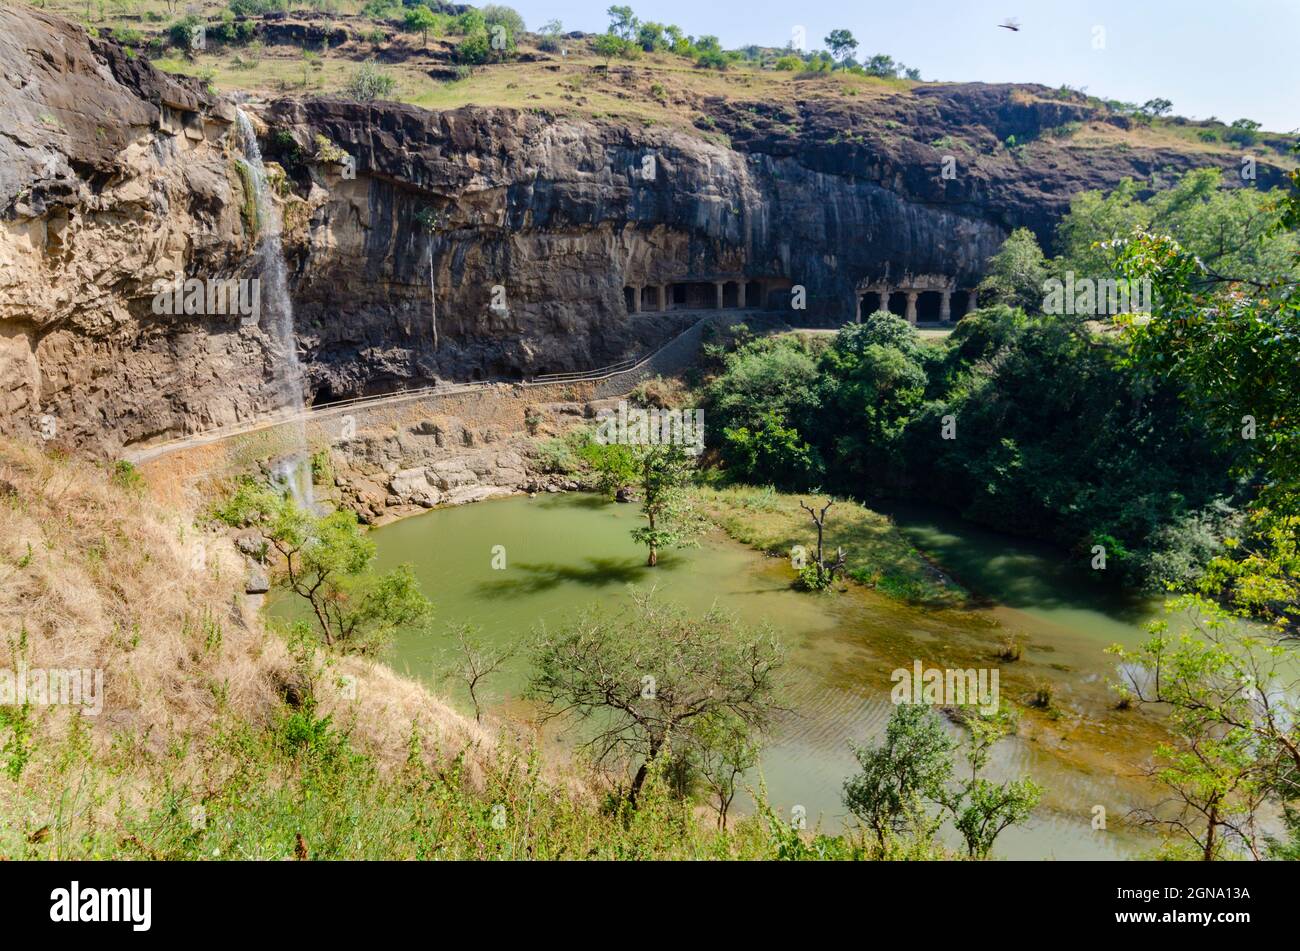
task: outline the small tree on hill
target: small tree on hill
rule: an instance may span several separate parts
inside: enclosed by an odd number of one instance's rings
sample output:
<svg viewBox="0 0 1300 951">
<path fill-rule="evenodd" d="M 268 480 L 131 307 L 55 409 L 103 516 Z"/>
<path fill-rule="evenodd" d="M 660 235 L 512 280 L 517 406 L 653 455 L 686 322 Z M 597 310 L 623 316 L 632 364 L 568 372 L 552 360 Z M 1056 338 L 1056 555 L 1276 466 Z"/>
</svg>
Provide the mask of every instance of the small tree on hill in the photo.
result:
<svg viewBox="0 0 1300 951">
<path fill-rule="evenodd" d="M 834 29 L 824 40 L 834 58 L 842 62 L 852 55 L 859 44 L 848 29 Z"/>
<path fill-rule="evenodd" d="M 422 45 L 427 45 L 429 32 L 437 25 L 438 19 L 428 7 L 422 4 L 407 8 L 404 17 L 404 27 L 409 32 L 422 34 Z"/>
</svg>

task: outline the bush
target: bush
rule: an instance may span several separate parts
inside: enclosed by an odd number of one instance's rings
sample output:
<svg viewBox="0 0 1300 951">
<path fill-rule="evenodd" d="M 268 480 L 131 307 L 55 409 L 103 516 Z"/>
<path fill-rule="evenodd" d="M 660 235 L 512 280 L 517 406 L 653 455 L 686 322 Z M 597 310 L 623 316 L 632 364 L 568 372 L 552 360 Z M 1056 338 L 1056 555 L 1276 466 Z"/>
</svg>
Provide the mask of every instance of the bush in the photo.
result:
<svg viewBox="0 0 1300 951">
<path fill-rule="evenodd" d="M 488 37 L 485 33 L 479 33 L 467 37 L 456 47 L 455 56 L 458 63 L 469 65 L 481 65 L 487 62 L 492 51 Z"/>
<path fill-rule="evenodd" d="M 359 102 L 368 102 L 385 98 L 391 94 L 396 84 L 395 79 L 384 72 L 370 60 L 361 65 L 349 80 L 342 91 L 343 96 Z"/>
<path fill-rule="evenodd" d="M 191 14 L 172 24 L 167 31 L 168 39 L 171 45 L 187 51 L 191 50 L 196 37 L 200 35 L 200 31 L 204 28 L 204 22 L 200 17 Z"/>
<path fill-rule="evenodd" d="M 721 70 L 727 69 L 729 61 L 725 53 L 717 49 L 703 49 L 696 60 L 696 66 L 700 68 L 707 68 Z"/>
<path fill-rule="evenodd" d="M 775 64 L 775 68 L 780 71 L 798 71 L 803 65 L 803 59 L 793 55 L 788 55 L 779 58 Z"/>
<path fill-rule="evenodd" d="M 526 31 L 525 21 L 519 13 L 509 6 L 493 4 L 488 4 L 481 8 L 481 13 L 486 26 L 499 25 L 504 27 L 510 35 L 516 36 Z"/>
</svg>

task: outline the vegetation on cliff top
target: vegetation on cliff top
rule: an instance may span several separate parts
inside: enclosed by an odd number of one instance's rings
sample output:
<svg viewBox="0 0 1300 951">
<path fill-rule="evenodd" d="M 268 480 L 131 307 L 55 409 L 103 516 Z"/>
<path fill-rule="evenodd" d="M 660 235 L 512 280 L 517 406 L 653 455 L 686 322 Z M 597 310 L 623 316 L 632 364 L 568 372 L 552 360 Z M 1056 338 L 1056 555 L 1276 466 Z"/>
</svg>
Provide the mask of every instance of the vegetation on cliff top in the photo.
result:
<svg viewBox="0 0 1300 951">
<path fill-rule="evenodd" d="M 594 34 L 569 33 L 556 19 L 530 30 L 513 8 L 491 4 L 462 13 L 435 0 L 403 5 L 393 0 L 350 0 L 308 5 L 266 0 L 204 0 L 180 14 L 172 0 L 139 0 L 130 8 L 86 5 L 79 0 L 43 0 L 42 4 L 124 44 L 132 55 L 147 55 L 165 70 L 199 77 L 219 91 L 241 90 L 264 94 L 352 94 L 378 77 L 385 87 L 380 95 L 434 109 L 472 105 L 509 107 L 673 127 L 712 137 L 722 136 L 709 101 L 787 106 L 812 100 L 858 102 L 908 94 L 921 76 L 883 51 L 861 49 L 848 30 L 835 30 L 821 40 L 809 36 L 805 50 L 756 46 L 726 51 L 713 36 L 692 36 L 678 26 L 641 19 L 630 6 L 610 6 L 608 30 Z M 1172 115 L 1168 99 L 1136 104 L 1103 99 L 1064 87 L 1053 91 L 1025 86 L 1015 94 L 1018 104 L 1074 103 L 1090 118 L 1045 131 L 1042 136 L 1083 148 L 1143 147 L 1226 156 L 1248 151 L 1276 164 L 1290 164 L 1286 137 L 1263 132 L 1251 119 L 1189 121 Z M 1033 143 L 1013 138 L 995 143 L 1003 153 L 1033 148 Z M 981 151 L 958 132 L 943 147 Z M 875 133 L 884 136 L 908 133 L 883 119 Z M 795 129 L 804 121 L 795 109 L 789 120 Z M 272 24 L 262 19 L 269 12 L 285 17 Z M 757 114 L 747 121 L 762 125 L 766 120 Z"/>
</svg>

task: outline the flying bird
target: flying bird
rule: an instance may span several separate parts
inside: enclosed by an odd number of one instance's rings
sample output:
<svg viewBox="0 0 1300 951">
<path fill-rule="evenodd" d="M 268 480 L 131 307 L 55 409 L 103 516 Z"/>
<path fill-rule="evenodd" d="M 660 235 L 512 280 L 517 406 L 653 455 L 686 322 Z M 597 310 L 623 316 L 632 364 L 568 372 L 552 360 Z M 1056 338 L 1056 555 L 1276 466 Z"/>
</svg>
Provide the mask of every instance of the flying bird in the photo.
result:
<svg viewBox="0 0 1300 951">
<path fill-rule="evenodd" d="M 1019 21 L 1015 18 L 1007 18 L 1003 23 L 999 24 L 999 28 L 1004 28 L 1013 31 L 1018 32 L 1020 29 Z"/>
</svg>

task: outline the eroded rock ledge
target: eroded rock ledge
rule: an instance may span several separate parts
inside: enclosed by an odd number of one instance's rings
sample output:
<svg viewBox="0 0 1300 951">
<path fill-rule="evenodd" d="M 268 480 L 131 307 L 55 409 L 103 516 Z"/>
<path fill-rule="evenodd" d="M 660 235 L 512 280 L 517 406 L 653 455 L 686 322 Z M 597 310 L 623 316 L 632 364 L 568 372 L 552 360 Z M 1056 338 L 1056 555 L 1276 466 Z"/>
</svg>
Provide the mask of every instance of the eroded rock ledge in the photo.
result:
<svg viewBox="0 0 1300 951">
<path fill-rule="evenodd" d="M 686 132 L 491 108 L 433 112 L 398 104 L 315 99 L 244 104 L 259 130 L 285 223 L 285 248 L 307 402 L 321 402 L 443 380 L 512 379 L 597 367 L 652 349 L 692 318 L 676 310 L 660 312 L 650 288 L 754 284 L 770 306 L 791 283 L 807 288 L 806 324 L 850 320 L 865 283 L 923 277 L 969 287 L 1010 229 L 1022 223 L 1046 234 L 1075 191 L 1226 158 L 1136 149 L 1100 154 L 1044 139 L 1031 161 L 1002 152 L 971 156 L 953 181 L 939 178 L 937 140 L 953 129 L 977 144 L 1077 120 L 1078 104 L 1045 104 L 1019 86 L 933 86 L 861 103 L 703 103 L 710 120 L 732 147 Z M 256 278 L 256 233 L 232 127 L 236 106 L 39 10 L 0 7 L 0 236 L 0 431 L 110 456 L 148 441 L 246 420 L 275 407 L 284 363 L 261 326 L 223 315 L 154 313 L 154 282 L 175 277 Z M 435 349 L 430 304 L 431 259 L 440 331 Z M 1260 162 L 1260 187 L 1276 182 L 1278 169 Z"/>
</svg>

